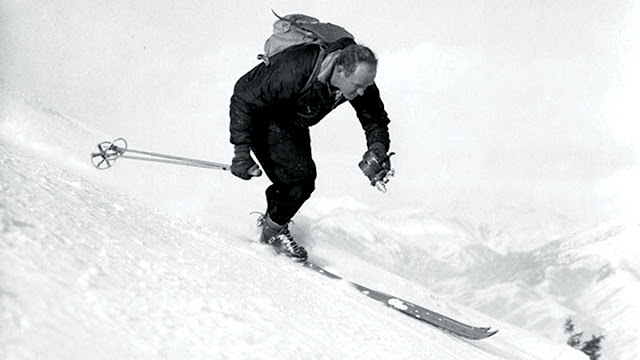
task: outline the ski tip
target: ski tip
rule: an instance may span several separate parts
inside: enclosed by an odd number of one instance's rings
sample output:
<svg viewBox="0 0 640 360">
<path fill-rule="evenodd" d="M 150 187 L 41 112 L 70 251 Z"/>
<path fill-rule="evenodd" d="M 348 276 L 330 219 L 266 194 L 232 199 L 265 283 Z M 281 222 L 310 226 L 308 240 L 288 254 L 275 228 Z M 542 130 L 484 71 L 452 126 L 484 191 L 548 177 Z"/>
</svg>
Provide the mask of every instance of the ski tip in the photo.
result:
<svg viewBox="0 0 640 360">
<path fill-rule="evenodd" d="M 500 331 L 497 329 L 493 330 L 490 328 L 489 327 L 485 333 L 485 336 L 482 338 L 488 338 L 498 333 Z"/>
<path fill-rule="evenodd" d="M 470 340 L 483 340 L 493 336 L 494 335 L 500 331 L 497 329 L 493 330 L 490 328 L 477 328 L 475 332 L 468 334 L 460 334 L 460 336 L 464 337 Z"/>
</svg>

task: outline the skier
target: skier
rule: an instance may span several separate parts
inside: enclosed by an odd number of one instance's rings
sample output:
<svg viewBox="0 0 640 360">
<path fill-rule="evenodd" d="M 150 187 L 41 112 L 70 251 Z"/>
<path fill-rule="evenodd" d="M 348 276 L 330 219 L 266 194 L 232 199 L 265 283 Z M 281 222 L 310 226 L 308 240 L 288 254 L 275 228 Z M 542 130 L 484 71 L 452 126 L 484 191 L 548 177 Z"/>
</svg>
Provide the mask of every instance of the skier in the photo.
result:
<svg viewBox="0 0 640 360">
<path fill-rule="evenodd" d="M 368 150 L 364 153 L 363 160 L 384 164 L 385 172 L 390 170 L 388 151 L 390 143 L 388 128 L 389 120 L 375 82 L 377 59 L 370 48 L 354 43 L 353 39 L 346 38 L 324 47 L 314 44 L 303 44 L 290 47 L 274 56 L 270 60 L 255 67 L 237 81 L 230 103 L 230 141 L 234 146 L 234 154 L 230 171 L 236 176 L 245 180 L 261 175 L 261 170 L 250 155 L 251 150 L 272 183 L 266 190 L 267 209 L 257 222 L 261 228 L 260 243 L 272 245 L 277 253 L 283 253 L 297 261 L 307 261 L 307 252 L 301 245 L 297 244 L 287 225 L 315 189 L 316 169 L 311 153 L 309 127 L 316 124 L 340 104 L 349 101 L 354 109 L 365 133 Z M 374 182 L 374 170 L 361 166 L 362 171 Z"/>
</svg>

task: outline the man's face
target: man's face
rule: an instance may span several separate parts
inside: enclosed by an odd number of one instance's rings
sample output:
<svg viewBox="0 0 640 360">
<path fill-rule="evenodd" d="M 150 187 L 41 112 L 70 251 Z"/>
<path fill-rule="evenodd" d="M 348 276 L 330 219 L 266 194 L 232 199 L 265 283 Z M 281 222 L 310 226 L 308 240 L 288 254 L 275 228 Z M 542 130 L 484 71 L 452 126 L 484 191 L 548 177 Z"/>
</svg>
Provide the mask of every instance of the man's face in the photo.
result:
<svg viewBox="0 0 640 360">
<path fill-rule="evenodd" d="M 354 98 L 363 94 L 366 88 L 373 84 L 376 74 L 376 67 L 365 63 L 359 63 L 354 71 L 347 76 L 345 70 L 340 67 L 337 68 L 337 75 L 335 79 L 334 85 L 340 90 L 347 100 L 353 100 Z"/>
</svg>

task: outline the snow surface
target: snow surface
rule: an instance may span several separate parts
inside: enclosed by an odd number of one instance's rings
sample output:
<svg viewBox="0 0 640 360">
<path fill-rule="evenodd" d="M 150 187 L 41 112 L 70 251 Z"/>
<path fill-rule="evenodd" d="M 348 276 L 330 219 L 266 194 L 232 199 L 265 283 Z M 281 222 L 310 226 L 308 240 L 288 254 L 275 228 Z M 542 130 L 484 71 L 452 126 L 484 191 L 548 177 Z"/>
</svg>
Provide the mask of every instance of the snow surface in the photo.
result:
<svg viewBox="0 0 640 360">
<path fill-rule="evenodd" d="M 117 176 L 118 169 L 101 172 L 92 168 L 86 153 L 82 162 L 67 150 L 97 135 L 59 114 L 4 90 L 2 120 L 0 127 L 1 196 L 0 201 L 0 316 L 3 324 L 0 334 L 0 357 L 6 359 L 113 359 L 117 358 L 306 359 L 583 359 L 583 355 L 562 343 L 562 338 L 553 341 L 463 306 L 431 290 L 426 284 L 406 278 L 393 261 L 416 257 L 417 244 L 400 245 L 392 234 L 393 219 L 377 219 L 371 210 L 355 202 L 320 200 L 310 208 L 322 214 L 322 221 L 311 211 L 293 226 L 302 243 L 310 249 L 313 260 L 348 278 L 385 291 L 472 324 L 500 328 L 499 334 L 485 341 L 465 341 L 385 307 L 336 280 L 327 279 L 269 251 L 255 241 L 255 231 L 248 218 L 238 222 L 230 212 L 224 220 L 236 222 L 234 231 L 179 218 L 142 204 L 140 200 L 103 183 L 104 177 Z M 440 225 L 432 227 L 437 233 L 446 230 Z M 434 251 L 434 247 L 423 243 L 424 250 Z M 442 252 L 443 259 L 454 255 L 449 252 Z M 233 177 L 221 173 L 230 184 Z M 412 262 L 402 261 L 408 269 Z"/>
</svg>

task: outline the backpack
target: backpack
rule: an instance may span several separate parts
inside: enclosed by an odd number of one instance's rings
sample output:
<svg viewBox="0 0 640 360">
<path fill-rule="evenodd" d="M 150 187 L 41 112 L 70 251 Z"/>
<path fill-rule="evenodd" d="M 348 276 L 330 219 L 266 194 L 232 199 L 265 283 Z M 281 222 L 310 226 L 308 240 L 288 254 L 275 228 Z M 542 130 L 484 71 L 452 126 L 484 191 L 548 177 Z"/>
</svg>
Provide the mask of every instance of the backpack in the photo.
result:
<svg viewBox="0 0 640 360">
<path fill-rule="evenodd" d="M 342 27 L 329 23 L 321 22 L 316 18 L 302 14 L 293 14 L 282 17 L 272 10 L 273 14 L 278 18 L 273 25 L 273 33 L 266 41 L 264 47 L 264 54 L 258 55 L 258 59 L 263 61 L 267 67 L 270 63 L 270 58 L 275 55 L 292 46 L 306 43 L 317 44 L 324 46 L 342 39 L 346 38 L 354 40 L 354 36 Z M 323 58 L 322 53 L 320 58 Z"/>
</svg>

